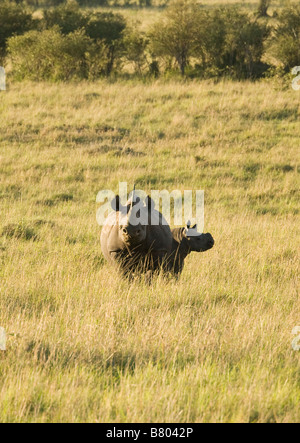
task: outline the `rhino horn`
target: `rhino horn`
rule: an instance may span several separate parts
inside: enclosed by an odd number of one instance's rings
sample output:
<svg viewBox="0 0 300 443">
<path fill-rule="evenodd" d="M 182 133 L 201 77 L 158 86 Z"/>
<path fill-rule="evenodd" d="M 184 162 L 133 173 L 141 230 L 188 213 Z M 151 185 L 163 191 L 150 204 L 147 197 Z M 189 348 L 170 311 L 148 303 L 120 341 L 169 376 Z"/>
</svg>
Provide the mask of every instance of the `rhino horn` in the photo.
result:
<svg viewBox="0 0 300 443">
<path fill-rule="evenodd" d="M 149 212 L 155 208 L 155 203 L 151 197 L 149 196 L 147 196 L 145 200 L 146 207 L 147 207 Z"/>
<path fill-rule="evenodd" d="M 111 206 L 113 210 L 117 212 L 119 211 L 123 213 L 126 213 L 127 211 L 127 207 L 121 204 L 119 195 L 117 195 L 111 202 Z"/>
<path fill-rule="evenodd" d="M 134 183 L 133 192 L 131 204 L 131 210 L 132 208 L 135 203 L 135 185 Z"/>
</svg>

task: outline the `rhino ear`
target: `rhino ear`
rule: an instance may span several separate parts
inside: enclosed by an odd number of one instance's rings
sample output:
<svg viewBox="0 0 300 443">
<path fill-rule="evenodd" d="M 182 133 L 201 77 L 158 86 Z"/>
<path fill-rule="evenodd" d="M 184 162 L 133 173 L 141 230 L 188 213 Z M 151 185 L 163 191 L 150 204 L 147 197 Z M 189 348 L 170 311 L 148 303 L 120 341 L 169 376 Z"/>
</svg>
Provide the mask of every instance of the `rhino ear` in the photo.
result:
<svg viewBox="0 0 300 443">
<path fill-rule="evenodd" d="M 197 231 L 197 224 L 196 224 L 190 229 L 196 229 Z"/>
<path fill-rule="evenodd" d="M 132 201 L 132 206 L 134 206 L 140 202 L 140 198 L 139 197 L 135 197 L 135 199 L 136 200 Z"/>
<path fill-rule="evenodd" d="M 187 229 L 190 229 L 191 224 L 190 220 L 188 220 L 186 225 Z"/>
<path fill-rule="evenodd" d="M 133 201 L 132 197 L 127 201 L 126 206 L 125 208 L 124 206 L 124 212 L 128 212 L 126 213 L 128 214 L 132 208 L 140 202 L 140 198 L 139 197 L 135 197 L 135 200 Z"/>
<path fill-rule="evenodd" d="M 148 211 L 150 211 L 154 209 L 155 207 L 155 203 L 151 197 L 149 196 L 147 196 L 145 200 L 146 207 L 148 208 Z"/>
<path fill-rule="evenodd" d="M 122 212 L 126 211 L 126 207 L 125 207 L 121 204 L 119 195 L 117 195 L 111 202 L 111 206 L 114 211 L 119 212 L 119 211 Z"/>
</svg>

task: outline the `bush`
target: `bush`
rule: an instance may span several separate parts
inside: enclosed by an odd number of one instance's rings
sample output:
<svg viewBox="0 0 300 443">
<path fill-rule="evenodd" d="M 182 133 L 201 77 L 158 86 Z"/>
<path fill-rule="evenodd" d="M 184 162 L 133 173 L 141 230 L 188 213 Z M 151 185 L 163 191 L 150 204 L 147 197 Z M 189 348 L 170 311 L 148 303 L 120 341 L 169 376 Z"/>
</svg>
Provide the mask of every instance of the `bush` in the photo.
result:
<svg viewBox="0 0 300 443">
<path fill-rule="evenodd" d="M 86 32 L 92 39 L 97 40 L 99 39 L 104 40 L 107 44 L 111 44 L 116 41 L 121 39 L 123 35 L 122 33 L 126 27 L 126 22 L 123 16 L 119 14 L 97 12 L 92 14 L 88 15 L 87 19 L 87 23 L 85 27 Z"/>
<path fill-rule="evenodd" d="M 77 2 L 72 0 L 71 0 L 66 3 L 59 6 L 51 10 L 44 9 L 43 14 L 44 25 L 47 30 L 55 26 L 59 26 L 60 29 L 63 34 L 67 34 L 75 31 L 85 27 L 87 23 L 87 18 L 82 12 Z"/>
<path fill-rule="evenodd" d="M 283 69 L 285 73 L 289 72 L 294 66 L 300 66 L 300 6 L 295 4 L 294 6 L 287 8 L 278 15 L 278 24 L 271 36 L 269 53 L 274 57 L 277 62 Z"/>
<path fill-rule="evenodd" d="M 57 27 L 50 30 L 38 31 L 31 31 L 21 36 L 12 37 L 8 43 L 8 49 L 11 57 L 15 78 L 19 80 L 23 79 L 40 80 L 62 80 L 94 78 L 104 73 L 107 62 L 107 57 L 105 48 L 101 43 L 95 44 L 82 30 L 66 35 L 62 34 Z"/>
<path fill-rule="evenodd" d="M 14 2 L 4 1 L 0 1 L 0 59 L 6 55 L 7 41 L 11 36 L 16 35 L 20 35 L 34 27 L 34 22 L 32 18 L 31 12 L 26 9 L 20 4 Z"/>
<path fill-rule="evenodd" d="M 227 8 L 225 9 L 218 9 L 206 14 L 204 22 L 198 38 L 198 48 L 197 53 L 200 58 L 202 71 L 206 73 L 216 72 L 218 75 L 227 74 L 238 79 L 245 78 L 253 78 L 260 77 L 269 66 L 262 63 L 261 60 L 264 53 L 264 43 L 269 34 L 267 26 L 263 23 L 253 20 L 246 14 L 240 12 L 235 8 Z"/>
<path fill-rule="evenodd" d="M 72 0 L 67 3 L 60 6 L 49 11 L 44 10 L 44 25 L 46 29 L 50 29 L 54 26 L 58 26 L 63 34 L 67 34 L 84 29 L 86 35 L 99 45 L 106 44 L 106 66 L 105 71 L 107 75 L 110 75 L 117 61 L 121 57 L 120 51 L 123 32 L 126 27 L 126 22 L 123 16 L 119 14 L 110 13 L 102 13 L 98 12 L 94 13 L 84 13 L 76 2 Z"/>
<path fill-rule="evenodd" d="M 126 61 L 133 65 L 136 73 L 140 75 L 144 73 L 146 68 L 150 69 L 147 58 L 147 49 L 149 41 L 142 33 L 135 29 L 127 29 L 126 33 L 123 40 L 124 52 L 124 57 Z"/>
<path fill-rule="evenodd" d="M 211 45 L 211 41 L 215 35 L 208 41 L 209 45 L 205 47 L 208 53 L 212 47 L 214 51 L 209 55 L 213 61 L 213 65 L 230 73 L 237 78 L 253 78 L 261 76 L 268 67 L 261 62 L 262 57 L 264 53 L 264 43 L 269 35 L 269 31 L 265 23 L 261 23 L 254 21 L 246 14 L 239 12 L 234 8 L 220 10 L 217 12 L 224 35 L 224 40 L 218 52 L 215 45 Z"/>
<path fill-rule="evenodd" d="M 107 54 L 106 75 L 110 75 L 116 63 L 121 57 L 123 33 L 126 27 L 126 22 L 123 16 L 119 14 L 109 13 L 94 13 L 87 16 L 87 23 L 85 27 L 86 34 L 95 41 L 100 41 L 104 42 L 107 50 Z"/>
<path fill-rule="evenodd" d="M 264 43 L 269 33 L 267 26 L 251 19 L 247 14 L 241 13 L 235 8 L 218 9 L 207 12 L 200 9 L 195 3 L 188 0 L 176 0 L 167 11 L 165 18 L 154 26 L 149 35 L 154 53 L 158 56 L 175 60 L 183 76 L 186 69 L 192 63 L 197 67 L 198 73 L 212 72 L 227 73 L 237 78 L 254 78 L 260 76 L 268 67 L 261 62 L 264 51 Z"/>
<path fill-rule="evenodd" d="M 185 70 L 189 63 L 190 59 L 195 53 L 195 49 L 197 45 L 196 36 L 199 29 L 199 7 L 192 0 L 175 0 L 167 10 L 164 18 L 153 26 L 149 34 L 150 39 L 153 51 L 157 56 L 165 57 L 175 59 L 182 75 L 185 75 Z"/>
<path fill-rule="evenodd" d="M 77 2 L 73 0 L 69 0 L 67 3 L 50 10 L 44 10 L 43 14 L 44 20 L 44 26 L 46 29 L 50 29 L 55 26 L 58 26 L 63 34 L 67 34 L 84 28 L 87 35 L 95 40 L 105 40 L 107 44 L 111 44 L 122 37 L 122 33 L 126 26 L 126 22 L 123 16 L 119 14 L 101 12 L 89 13 L 90 12 L 84 13 L 81 9 Z"/>
<path fill-rule="evenodd" d="M 170 75 L 179 70 L 181 74 L 196 77 L 218 77 L 225 75 L 239 79 L 249 78 L 253 79 L 262 76 L 270 66 L 262 62 L 267 40 L 269 60 L 278 68 L 277 72 L 287 73 L 295 66 L 300 66 L 300 6 L 291 6 L 282 10 L 269 40 L 270 30 L 265 19 L 260 20 L 233 7 L 219 8 L 202 8 L 193 0 L 174 0 L 164 13 L 161 20 L 150 28 L 150 32 L 146 36 L 137 29 L 128 27 L 125 19 L 122 15 L 109 12 L 92 12 L 81 9 L 75 0 L 71 0 L 55 8 L 44 11 L 39 33 L 30 12 L 20 4 L 0 0 L 0 57 L 6 55 L 8 45 L 16 78 L 64 80 L 72 78 L 96 78 L 102 75 L 110 75 L 114 68 L 121 70 L 121 61 L 132 64 L 135 72 L 141 75 L 149 72 L 155 76 L 164 71 Z M 133 0 L 126 4 L 135 4 Z M 260 4 L 267 5 L 267 1 Z"/>
</svg>

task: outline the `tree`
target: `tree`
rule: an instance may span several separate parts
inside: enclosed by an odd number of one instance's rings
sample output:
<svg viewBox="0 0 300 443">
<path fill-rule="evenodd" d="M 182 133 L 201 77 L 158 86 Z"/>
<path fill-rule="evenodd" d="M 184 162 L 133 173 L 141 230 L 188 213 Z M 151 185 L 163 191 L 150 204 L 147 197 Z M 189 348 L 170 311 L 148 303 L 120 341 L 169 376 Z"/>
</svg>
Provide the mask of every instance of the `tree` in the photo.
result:
<svg viewBox="0 0 300 443">
<path fill-rule="evenodd" d="M 49 10 L 45 9 L 43 12 L 44 25 L 47 30 L 55 26 L 59 26 L 60 29 L 63 34 L 67 34 L 73 32 L 82 28 L 86 26 L 87 20 L 85 16 L 82 12 L 78 4 L 75 0 L 69 0 L 68 2 L 57 7 Z"/>
<path fill-rule="evenodd" d="M 139 74 L 143 73 L 144 69 L 148 64 L 147 59 L 147 55 L 146 51 L 148 44 L 148 40 L 139 30 L 135 29 L 130 29 L 128 28 L 124 36 L 123 44 L 124 46 L 124 57 L 128 62 L 133 64 L 136 72 Z"/>
<path fill-rule="evenodd" d="M 0 13 L 0 58 L 5 57 L 6 53 L 7 41 L 11 36 L 15 35 L 19 35 L 33 28 L 34 23 L 31 12 L 26 9 L 21 5 L 14 2 L 3 1 L 5 2 L 1 2 Z"/>
<path fill-rule="evenodd" d="M 95 41 L 104 41 L 108 51 L 106 74 L 110 76 L 118 56 L 122 56 L 120 51 L 122 44 L 123 32 L 126 27 L 126 21 L 122 15 L 108 12 L 106 13 L 97 12 L 99 13 L 94 13 L 89 16 L 85 28 L 86 34 Z"/>
<path fill-rule="evenodd" d="M 253 20 L 246 14 L 240 12 L 235 8 L 227 11 L 223 11 L 225 23 L 226 34 L 223 57 L 223 66 L 231 68 L 237 78 L 251 78 L 259 76 L 266 67 L 261 61 L 264 51 L 264 43 L 269 34 L 269 30 L 266 24 Z"/>
<path fill-rule="evenodd" d="M 261 76 L 262 72 L 268 68 L 261 61 L 264 50 L 264 44 L 269 32 L 265 23 L 260 23 L 256 20 L 254 20 L 247 14 L 241 12 L 236 8 L 221 8 L 207 12 L 202 22 L 201 29 L 199 32 L 198 45 L 195 52 L 202 63 L 201 69 L 218 73 L 225 73 L 238 78 L 252 78 Z"/>
<path fill-rule="evenodd" d="M 85 27 L 86 34 L 95 40 L 105 40 L 106 43 L 111 44 L 115 41 L 122 38 L 122 33 L 126 26 L 126 21 L 122 15 L 109 12 L 97 12 L 88 16 L 87 23 Z"/>
<path fill-rule="evenodd" d="M 194 1 L 188 0 L 175 0 L 166 11 L 165 16 L 162 20 L 154 25 L 150 31 L 149 35 L 154 53 L 160 56 L 167 56 L 175 59 L 182 75 L 185 75 L 185 70 L 189 63 L 190 58 L 194 55 L 198 43 L 196 37 L 199 32 L 199 23 L 200 11 L 198 6 Z"/>
<path fill-rule="evenodd" d="M 270 43 L 269 52 L 277 61 L 281 65 L 285 72 L 289 72 L 294 66 L 300 65 L 300 5 L 293 5 L 283 10 L 278 17 L 278 24 L 271 36 Z"/>
<path fill-rule="evenodd" d="M 106 47 L 106 74 L 110 75 L 118 58 L 122 56 L 120 49 L 123 36 L 123 32 L 126 27 L 126 22 L 123 16 L 119 14 L 115 14 L 111 12 L 83 12 L 80 8 L 77 2 L 73 0 L 69 0 L 67 4 L 62 5 L 49 11 L 44 10 L 44 24 L 46 29 L 50 29 L 54 26 L 58 26 L 63 34 L 67 34 L 84 29 L 86 35 L 101 46 L 101 52 L 104 43 Z"/>
</svg>

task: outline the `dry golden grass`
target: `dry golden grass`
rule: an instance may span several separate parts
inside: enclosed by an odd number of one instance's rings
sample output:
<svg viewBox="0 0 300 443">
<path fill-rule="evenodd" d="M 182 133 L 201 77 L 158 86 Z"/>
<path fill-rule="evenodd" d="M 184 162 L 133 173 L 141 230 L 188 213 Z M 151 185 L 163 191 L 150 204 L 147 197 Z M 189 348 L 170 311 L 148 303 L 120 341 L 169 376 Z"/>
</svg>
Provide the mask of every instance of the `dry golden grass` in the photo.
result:
<svg viewBox="0 0 300 443">
<path fill-rule="evenodd" d="M 299 94 L 291 89 L 277 90 L 271 83 L 199 82 L 100 82 L 94 83 L 68 84 L 12 84 L 0 97 L 0 206 L 0 261 L 1 265 L 0 324 L 8 333 L 7 352 L 0 352 L 0 421 L 45 422 L 53 421 L 148 422 L 299 422 L 300 387 L 299 352 L 292 350 L 292 329 L 300 323 L 300 315 L 297 280 L 299 273 Z M 160 277 L 149 287 L 137 282 L 131 284 L 119 278 L 102 258 L 99 241 L 100 229 L 96 222 L 96 195 L 103 187 L 118 191 L 118 181 L 136 182 L 141 189 L 205 189 L 205 230 L 214 234 L 216 245 L 210 252 L 190 255 L 180 281 L 165 281 Z"/>
</svg>

